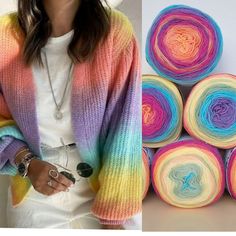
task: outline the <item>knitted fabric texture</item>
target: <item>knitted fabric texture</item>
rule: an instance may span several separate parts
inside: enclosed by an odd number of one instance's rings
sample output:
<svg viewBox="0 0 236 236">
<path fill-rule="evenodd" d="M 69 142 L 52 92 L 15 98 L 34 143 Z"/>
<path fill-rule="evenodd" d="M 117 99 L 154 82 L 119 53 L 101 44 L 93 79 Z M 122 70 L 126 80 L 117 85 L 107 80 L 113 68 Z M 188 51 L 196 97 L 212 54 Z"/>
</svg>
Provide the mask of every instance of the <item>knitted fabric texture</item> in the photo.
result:
<svg viewBox="0 0 236 236">
<path fill-rule="evenodd" d="M 204 142 L 187 137 L 184 138 L 159 149 L 155 155 L 153 160 L 151 173 L 152 177 L 152 182 L 155 192 L 166 202 L 171 205 L 183 208 L 195 208 L 205 206 L 218 200 L 223 194 L 225 187 L 225 176 L 223 162 L 219 152 L 215 147 L 209 145 Z"/>
<path fill-rule="evenodd" d="M 157 73 L 159 75 L 179 84 L 190 85 L 195 83 L 210 74 L 210 73 L 217 65 L 222 54 L 223 46 L 223 41 L 221 31 L 216 22 L 208 15 L 197 9 L 182 5 L 173 5 L 162 10 L 154 20 L 148 34 L 146 44 L 146 57 L 148 62 Z"/>
<path fill-rule="evenodd" d="M 225 160 L 226 178 L 226 184 L 228 191 L 233 198 L 236 199 L 236 148 L 234 148 L 232 149 L 227 151 L 225 156 Z"/>
<path fill-rule="evenodd" d="M 154 151 L 155 150 L 144 147 L 142 149 L 143 170 L 143 199 L 145 198 L 148 192 L 151 181 L 150 176 L 150 166 L 151 160 L 154 155 Z"/>
<path fill-rule="evenodd" d="M 192 90 L 185 105 L 184 114 L 184 126 L 188 133 L 192 136 L 202 140 L 214 146 L 224 149 L 232 148 L 236 146 L 236 76 L 228 74 L 215 74 L 206 78 L 195 86 Z"/>
<path fill-rule="evenodd" d="M 101 219 L 114 221 L 125 220 L 141 211 L 142 191 L 141 111 L 141 90 L 140 57 L 136 38 L 129 20 L 120 11 L 112 10 L 111 15 L 111 30 L 104 43 L 100 43 L 92 60 L 75 65 L 73 75 L 71 101 L 72 124 L 77 148 L 82 159 L 93 167 L 93 174 L 89 180 L 91 188 L 97 193 L 92 208 L 92 212 Z M 11 185 L 13 203 L 14 207 L 22 202 L 31 185 L 29 181 L 16 175 L 16 170 L 12 161 L 19 148 L 27 144 L 33 153 L 43 159 L 38 131 L 35 101 L 35 89 L 31 67 L 26 66 L 23 60 L 22 51 L 24 40 L 23 34 L 18 24 L 16 12 L 0 17 L 0 46 L 1 50 L 0 61 L 0 83 L 1 87 L 0 102 L 0 130 L 9 129 L 9 133 L 1 134 L 0 147 L 0 159 L 1 173 L 12 175 Z M 18 137 L 11 135 L 10 130 L 13 126 L 19 133 Z"/>
<path fill-rule="evenodd" d="M 161 147 L 174 141 L 178 139 L 180 135 L 182 128 L 182 122 L 183 104 L 181 95 L 177 87 L 173 83 L 158 76 L 152 75 L 143 75 L 142 78 L 142 117 L 143 115 L 142 124 L 142 128 L 143 146 L 152 148 Z"/>
</svg>

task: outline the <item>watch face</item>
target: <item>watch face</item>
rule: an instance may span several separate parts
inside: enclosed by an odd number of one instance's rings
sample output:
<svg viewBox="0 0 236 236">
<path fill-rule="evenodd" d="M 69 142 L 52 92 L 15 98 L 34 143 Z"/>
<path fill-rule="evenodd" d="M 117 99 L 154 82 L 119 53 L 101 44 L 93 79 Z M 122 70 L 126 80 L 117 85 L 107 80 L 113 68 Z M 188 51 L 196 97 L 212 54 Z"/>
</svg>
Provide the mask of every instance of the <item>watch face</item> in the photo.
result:
<svg viewBox="0 0 236 236">
<path fill-rule="evenodd" d="M 77 166 L 77 173 L 82 177 L 87 178 L 91 176 L 93 172 L 93 169 L 89 164 L 85 163 L 79 163 Z"/>
<path fill-rule="evenodd" d="M 24 163 L 20 163 L 18 167 L 18 171 L 20 175 L 23 175 L 25 173 L 26 167 Z"/>
</svg>

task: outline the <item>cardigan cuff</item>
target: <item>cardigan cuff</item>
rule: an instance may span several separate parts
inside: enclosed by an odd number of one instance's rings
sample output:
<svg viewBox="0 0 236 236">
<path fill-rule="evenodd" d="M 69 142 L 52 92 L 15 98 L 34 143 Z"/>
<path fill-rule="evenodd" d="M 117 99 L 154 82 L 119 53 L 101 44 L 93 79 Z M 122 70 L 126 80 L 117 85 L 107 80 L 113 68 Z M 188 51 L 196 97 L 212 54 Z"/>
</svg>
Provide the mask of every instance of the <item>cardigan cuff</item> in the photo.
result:
<svg viewBox="0 0 236 236">
<path fill-rule="evenodd" d="M 124 220 L 110 220 L 100 219 L 100 224 L 105 225 L 122 225 L 126 223 L 128 221 Z"/>
<path fill-rule="evenodd" d="M 9 161 L 12 166 L 15 167 L 16 167 L 15 161 L 15 157 L 17 153 L 21 148 L 26 147 L 27 147 L 27 144 L 24 142 L 18 139 L 14 139 L 12 143 L 7 146 L 4 151 L 5 155 L 9 157 Z"/>
</svg>

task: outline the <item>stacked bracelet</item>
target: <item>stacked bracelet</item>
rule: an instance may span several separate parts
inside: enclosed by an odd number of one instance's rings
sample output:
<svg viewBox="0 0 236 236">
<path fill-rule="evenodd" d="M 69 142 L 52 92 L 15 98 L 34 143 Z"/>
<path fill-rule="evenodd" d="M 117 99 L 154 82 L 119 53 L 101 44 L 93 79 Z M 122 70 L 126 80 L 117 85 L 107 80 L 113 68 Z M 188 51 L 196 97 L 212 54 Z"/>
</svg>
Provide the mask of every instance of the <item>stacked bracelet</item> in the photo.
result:
<svg viewBox="0 0 236 236">
<path fill-rule="evenodd" d="M 25 154 L 31 153 L 29 148 L 24 148 L 20 151 L 19 151 L 15 157 L 15 163 L 17 167 L 19 164 L 18 162 L 17 164 L 17 159 L 19 155 L 27 151 L 27 153 Z"/>
<path fill-rule="evenodd" d="M 31 161 L 34 159 L 36 159 L 36 156 L 31 152 L 30 152 L 28 148 L 21 150 L 16 156 L 15 158 L 16 160 L 18 156 L 24 152 L 27 151 L 23 158 L 21 159 L 19 163 L 16 163 L 19 175 L 23 177 L 24 178 L 26 177 L 28 173 L 28 169 Z"/>
</svg>

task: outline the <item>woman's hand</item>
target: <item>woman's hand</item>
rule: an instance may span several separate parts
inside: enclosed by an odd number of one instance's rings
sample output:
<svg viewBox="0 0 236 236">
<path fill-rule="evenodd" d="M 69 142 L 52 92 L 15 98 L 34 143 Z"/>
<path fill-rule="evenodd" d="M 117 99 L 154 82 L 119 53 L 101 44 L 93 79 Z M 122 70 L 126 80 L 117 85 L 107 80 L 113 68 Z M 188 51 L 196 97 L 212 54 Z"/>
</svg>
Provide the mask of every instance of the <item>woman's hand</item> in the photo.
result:
<svg viewBox="0 0 236 236">
<path fill-rule="evenodd" d="M 53 177 L 49 175 L 49 170 L 53 170 L 57 171 L 57 168 L 53 165 L 47 162 L 40 160 L 36 159 L 32 159 L 30 163 L 28 170 L 28 175 L 27 175 L 31 182 L 35 190 L 42 194 L 47 195 L 49 196 L 57 193 L 63 191 L 68 191 L 68 188 L 72 186 L 73 182 L 71 181 L 63 175 L 59 173 L 58 174 L 58 178 L 56 175 L 53 179 Z M 51 182 L 51 185 L 49 186 L 48 182 Z"/>
<path fill-rule="evenodd" d="M 63 175 L 59 173 L 57 175 L 57 168 L 53 165 L 47 162 L 40 160 L 36 159 L 32 159 L 30 163 L 28 169 L 28 173 L 27 175 L 31 182 L 35 190 L 45 195 L 52 195 L 59 192 L 68 190 L 68 188 L 72 186 L 73 182 L 71 181 Z M 29 151 L 26 146 L 18 151 L 16 155 L 15 160 L 16 165 L 18 165 Z M 49 170 L 55 170 L 56 175 L 53 177 L 49 175 Z M 48 182 L 49 183 L 50 181 L 51 185 L 49 186 Z"/>
</svg>

